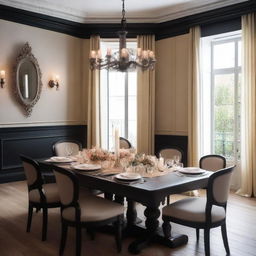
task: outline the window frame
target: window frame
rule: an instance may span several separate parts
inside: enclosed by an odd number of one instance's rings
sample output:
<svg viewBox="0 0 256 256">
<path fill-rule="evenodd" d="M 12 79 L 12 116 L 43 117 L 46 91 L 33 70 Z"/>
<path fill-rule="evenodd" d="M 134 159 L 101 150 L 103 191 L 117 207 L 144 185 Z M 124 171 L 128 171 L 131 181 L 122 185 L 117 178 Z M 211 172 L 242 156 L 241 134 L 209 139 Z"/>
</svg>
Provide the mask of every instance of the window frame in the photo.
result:
<svg viewBox="0 0 256 256">
<path fill-rule="evenodd" d="M 215 85 L 214 83 L 216 75 L 223 75 L 227 74 L 234 75 L 234 150 L 234 154 L 232 160 L 237 161 L 239 160 L 239 155 L 240 149 L 238 145 L 240 141 L 239 132 L 239 124 L 240 116 L 238 112 L 238 107 L 240 99 L 238 99 L 238 87 L 239 75 L 241 75 L 242 67 L 238 65 L 238 45 L 241 40 L 241 35 L 237 35 L 229 36 L 229 38 L 220 38 L 211 41 L 211 113 L 212 117 L 211 130 L 211 152 L 215 152 L 215 118 L 214 109 L 215 103 L 214 97 L 215 97 L 214 93 Z M 214 48 L 216 45 L 228 43 L 233 41 L 235 45 L 235 60 L 234 67 L 230 68 L 214 68 Z"/>
</svg>

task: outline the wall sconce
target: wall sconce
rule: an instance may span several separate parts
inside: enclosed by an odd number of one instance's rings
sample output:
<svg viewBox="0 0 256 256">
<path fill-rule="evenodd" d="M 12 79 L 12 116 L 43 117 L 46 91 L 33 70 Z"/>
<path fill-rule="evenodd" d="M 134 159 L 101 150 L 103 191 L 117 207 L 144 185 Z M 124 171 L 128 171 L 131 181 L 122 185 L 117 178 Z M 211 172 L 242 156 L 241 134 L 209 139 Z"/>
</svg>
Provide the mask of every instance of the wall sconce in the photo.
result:
<svg viewBox="0 0 256 256">
<path fill-rule="evenodd" d="M 2 70 L 0 72 L 0 85 L 2 89 L 5 83 L 5 72 L 6 71 Z"/>
<path fill-rule="evenodd" d="M 53 78 L 53 79 L 50 80 L 48 84 L 50 86 L 48 87 L 54 88 L 55 86 L 57 91 L 59 88 L 59 75 L 55 75 Z"/>
</svg>

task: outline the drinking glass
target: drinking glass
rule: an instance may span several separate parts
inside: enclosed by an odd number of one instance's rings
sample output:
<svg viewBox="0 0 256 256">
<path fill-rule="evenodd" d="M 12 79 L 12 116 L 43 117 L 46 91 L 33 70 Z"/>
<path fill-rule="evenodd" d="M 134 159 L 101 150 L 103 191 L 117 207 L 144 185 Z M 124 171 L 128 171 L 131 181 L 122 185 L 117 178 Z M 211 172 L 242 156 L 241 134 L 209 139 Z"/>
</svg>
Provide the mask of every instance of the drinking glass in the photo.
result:
<svg viewBox="0 0 256 256">
<path fill-rule="evenodd" d="M 73 152 L 73 150 L 74 150 L 72 146 L 68 145 L 66 145 L 65 149 L 67 156 L 71 156 Z"/>
<path fill-rule="evenodd" d="M 172 159 L 166 159 L 165 164 L 166 164 L 168 168 L 172 168 L 174 164 L 174 160 Z"/>
<path fill-rule="evenodd" d="M 175 155 L 173 159 L 174 159 L 174 164 L 176 164 L 176 165 L 180 163 L 180 156 L 179 155 Z"/>
</svg>

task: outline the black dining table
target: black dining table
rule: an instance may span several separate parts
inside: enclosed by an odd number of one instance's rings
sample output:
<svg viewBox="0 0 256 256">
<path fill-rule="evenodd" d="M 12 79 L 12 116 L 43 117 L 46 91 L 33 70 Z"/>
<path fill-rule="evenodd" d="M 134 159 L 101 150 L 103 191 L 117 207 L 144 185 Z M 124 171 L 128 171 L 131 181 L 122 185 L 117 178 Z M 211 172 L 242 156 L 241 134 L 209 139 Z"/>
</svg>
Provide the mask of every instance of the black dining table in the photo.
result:
<svg viewBox="0 0 256 256">
<path fill-rule="evenodd" d="M 140 253 L 142 249 L 148 246 L 152 243 L 159 243 L 167 246 L 173 248 L 180 246 L 187 243 L 188 239 L 187 235 L 178 235 L 172 236 L 168 239 L 164 237 L 159 226 L 160 208 L 161 203 L 165 201 L 166 196 L 176 194 L 207 187 L 208 179 L 212 172 L 205 171 L 202 175 L 185 175 L 174 172 L 170 172 L 162 176 L 145 178 L 128 183 L 117 180 L 114 175 L 106 175 L 94 172 L 81 171 L 73 169 L 80 181 L 80 185 L 93 189 L 104 191 L 105 193 L 114 194 L 118 197 L 124 197 L 127 199 L 128 207 L 126 216 L 127 218 L 126 230 L 128 234 L 138 235 L 138 238 L 131 243 L 128 249 L 130 253 L 135 254 Z M 145 218 L 145 224 L 144 228 L 136 223 L 137 215 L 135 206 L 135 202 L 140 203 L 146 207 L 144 212 Z M 60 167 L 70 170 L 70 166 L 66 164 L 56 164 Z M 39 161 L 43 165 L 50 165 L 54 168 L 54 163 Z"/>
</svg>

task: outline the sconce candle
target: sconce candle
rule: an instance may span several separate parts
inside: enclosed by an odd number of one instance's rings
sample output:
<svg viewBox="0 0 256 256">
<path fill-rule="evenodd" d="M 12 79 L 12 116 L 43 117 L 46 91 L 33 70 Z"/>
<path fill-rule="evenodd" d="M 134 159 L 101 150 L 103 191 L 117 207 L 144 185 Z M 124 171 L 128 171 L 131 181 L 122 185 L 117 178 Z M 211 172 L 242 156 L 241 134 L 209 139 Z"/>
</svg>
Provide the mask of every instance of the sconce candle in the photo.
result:
<svg viewBox="0 0 256 256">
<path fill-rule="evenodd" d="M 23 94 L 25 99 L 28 99 L 29 98 L 29 94 L 28 79 L 28 74 L 25 74 L 24 77 L 23 90 L 24 88 L 24 94 Z"/>
<path fill-rule="evenodd" d="M 58 90 L 59 86 L 59 75 L 55 75 L 52 80 L 49 81 L 48 85 L 52 88 L 56 86 L 56 90 Z"/>
<path fill-rule="evenodd" d="M 6 71 L 2 70 L 0 72 L 0 83 L 2 89 L 5 83 L 5 72 Z"/>
</svg>

